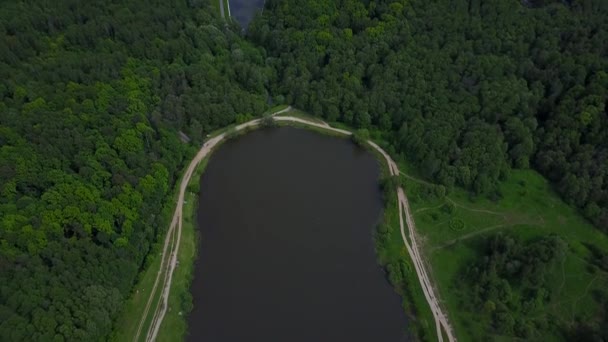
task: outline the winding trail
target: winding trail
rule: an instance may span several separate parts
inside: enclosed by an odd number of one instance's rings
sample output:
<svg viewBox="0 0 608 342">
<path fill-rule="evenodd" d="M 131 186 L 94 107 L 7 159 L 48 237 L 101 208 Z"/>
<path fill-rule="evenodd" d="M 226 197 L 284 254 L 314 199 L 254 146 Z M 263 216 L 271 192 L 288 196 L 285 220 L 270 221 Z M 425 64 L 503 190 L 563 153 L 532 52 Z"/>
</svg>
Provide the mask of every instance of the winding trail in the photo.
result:
<svg viewBox="0 0 608 342">
<path fill-rule="evenodd" d="M 146 341 L 155 341 L 168 307 L 168 299 L 172 281 L 172 276 L 176 266 L 181 237 L 182 221 L 182 211 L 186 189 L 192 175 L 197 166 L 212 150 L 219 143 L 226 137 L 227 133 L 225 132 L 206 142 L 190 163 L 182 179 L 177 203 L 171 224 L 164 242 L 161 264 L 143 314 L 140 321 L 135 341 L 138 341 L 151 309 L 154 314 L 151 323 L 146 332 Z M 425 297 L 433 313 L 437 332 L 438 340 L 443 342 L 445 334 L 449 342 L 456 341 L 446 315 L 442 310 L 428 275 L 422 258 L 420 254 L 416 236 L 415 225 L 406 195 L 402 187 L 397 187 L 400 222 L 400 229 L 404 244 L 413 262 Z M 320 128 L 347 135 L 353 135 L 350 131 L 331 127 L 325 123 L 319 123 L 296 117 L 276 115 L 292 110 L 290 106 L 272 114 L 277 121 L 297 123 Z M 391 176 L 396 176 L 400 174 L 397 165 L 385 151 L 372 141 L 368 139 L 367 143 L 380 153 L 385 159 L 388 165 Z M 235 131 L 239 131 L 249 127 L 257 126 L 262 119 L 255 119 L 235 127 Z M 156 306 L 152 307 L 159 285 L 162 291 Z"/>
</svg>

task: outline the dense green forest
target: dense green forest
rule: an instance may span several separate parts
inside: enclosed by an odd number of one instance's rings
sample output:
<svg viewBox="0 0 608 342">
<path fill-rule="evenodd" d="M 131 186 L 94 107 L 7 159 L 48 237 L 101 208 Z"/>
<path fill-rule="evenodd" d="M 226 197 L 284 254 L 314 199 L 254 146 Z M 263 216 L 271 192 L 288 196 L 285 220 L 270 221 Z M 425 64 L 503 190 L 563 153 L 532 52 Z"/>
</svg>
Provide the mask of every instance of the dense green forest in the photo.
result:
<svg viewBox="0 0 608 342">
<path fill-rule="evenodd" d="M 530 338 L 537 334 L 535 330 L 547 329 L 548 323 L 542 313 L 546 299 L 551 294 L 545 283 L 546 281 L 547 266 L 563 254 L 567 244 L 558 237 L 548 237 L 525 245 L 513 238 L 497 234 L 487 241 L 483 257 L 468 270 L 469 288 L 474 294 L 471 298 L 476 299 L 471 305 L 473 309 L 483 307 L 488 319 L 488 324 L 501 334 L 508 335 L 515 335 L 522 338 Z M 517 296 L 512 288 L 518 288 L 525 296 Z"/>
<path fill-rule="evenodd" d="M 112 324 L 155 242 L 168 225 L 161 213 L 163 206 L 173 206 L 169 196 L 191 147 L 179 141 L 177 132 L 182 129 L 192 140 L 192 146 L 198 145 L 207 132 L 234 122 L 236 114 L 261 113 L 266 107 L 264 84 L 266 69 L 262 68 L 263 54 L 224 26 L 204 1 L 173 1 L 151 4 L 140 0 L 101 2 L 63 0 L 54 2 L 24 1 L 3 2 L 0 6 L 0 160 L 0 341 L 105 340 L 112 328 Z"/>
<path fill-rule="evenodd" d="M 543 1 L 525 4 L 510 0 L 396 0 L 362 1 L 357 0 L 323 1 L 270 0 L 266 2 L 267 11 L 250 26 L 250 37 L 268 50 L 270 64 L 278 71 L 271 85 L 272 93 L 329 121 L 341 121 L 360 128 L 373 128 L 387 132 L 393 151 L 402 153 L 432 179 L 450 187 L 458 185 L 478 193 L 498 197 L 497 185 L 512 168 L 535 168 L 551 180 L 567 202 L 576 205 L 597 227 L 608 231 L 608 117 L 605 112 L 608 93 L 608 2 L 603 0 Z"/>
<path fill-rule="evenodd" d="M 167 226 L 162 208 L 171 207 L 171 192 L 184 162 L 209 131 L 264 112 L 269 102 L 293 104 L 331 122 L 338 121 L 381 137 L 391 154 L 403 156 L 430 178 L 448 188 L 463 187 L 477 195 L 500 198 L 499 183 L 515 168 L 534 168 L 550 180 L 565 201 L 577 207 L 597 228 L 608 233 L 608 0 L 466 0 L 267 0 L 264 14 L 254 20 L 245 38 L 236 27 L 221 20 L 209 0 L 176 0 L 152 4 L 141 0 L 93 2 L 62 0 L 51 2 L 25 0 L 0 3 L 0 156 L 0 341 L 67 340 L 105 341 L 147 258 Z M 489 314 L 491 327 L 505 335 L 534 336 L 545 326 L 524 314 L 545 296 L 542 272 L 563 250 L 565 242 L 556 237 L 526 243 L 503 235 L 485 240 L 477 263 L 468 267 L 465 280 Z M 607 331 L 583 324 L 564 333 L 572 339 L 607 339 Z M 599 270 L 608 271 L 608 251 L 594 250 L 594 263 Z M 508 297 L 510 287 L 530 294 L 525 298 Z M 603 321 L 608 323 L 608 296 L 599 297 L 606 307 Z M 180 141 L 179 130 L 190 137 L 190 143 Z"/>
</svg>

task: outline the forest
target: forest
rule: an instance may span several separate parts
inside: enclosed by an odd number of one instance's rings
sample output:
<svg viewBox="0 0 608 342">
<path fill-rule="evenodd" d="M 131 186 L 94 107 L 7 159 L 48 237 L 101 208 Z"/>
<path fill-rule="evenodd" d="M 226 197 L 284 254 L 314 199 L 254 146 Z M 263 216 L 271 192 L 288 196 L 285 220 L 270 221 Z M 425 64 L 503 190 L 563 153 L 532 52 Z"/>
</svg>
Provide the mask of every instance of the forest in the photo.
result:
<svg viewBox="0 0 608 342">
<path fill-rule="evenodd" d="M 373 128 L 385 133 L 394 153 L 401 153 L 432 179 L 448 187 L 461 186 L 479 194 L 498 197 L 497 184 L 514 168 L 535 168 L 552 181 L 564 200 L 580 208 L 582 213 L 599 228 L 608 231 L 608 117 L 605 112 L 608 95 L 608 19 L 608 2 L 602 0 L 544 1 L 530 2 L 527 6 L 517 1 L 499 0 L 477 0 L 463 1 L 441 0 L 321 1 L 269 0 L 264 15 L 250 26 L 249 37 L 268 51 L 268 62 L 277 72 L 270 84 L 271 93 L 330 122 L 339 121 L 360 128 Z"/>
<path fill-rule="evenodd" d="M 163 206 L 173 206 L 171 199 L 175 182 L 193 146 L 198 146 L 206 133 L 234 122 L 237 114 L 261 113 L 267 108 L 264 81 L 269 69 L 262 66 L 262 52 L 222 25 L 204 1 L 170 1 L 153 5 L 141 0 L 99 2 L 63 0 L 54 2 L 32 1 L 3 2 L 0 6 L 0 90 L 0 341 L 105 341 L 112 330 L 113 323 L 154 245 L 168 226 L 166 217 L 161 216 Z M 181 130 L 191 138 L 191 145 L 183 144 L 176 133 Z"/>
<path fill-rule="evenodd" d="M 479 263 L 472 265 L 468 271 L 469 286 L 477 302 L 471 303 L 472 307 L 483 307 L 490 319 L 489 325 L 501 333 L 507 335 L 514 335 L 521 338 L 529 338 L 533 337 L 537 328 L 545 329 L 548 324 L 545 315 L 540 314 L 544 309 L 544 305 L 551 292 L 545 287 L 546 267 L 564 254 L 567 244 L 558 237 L 551 236 L 525 245 L 520 241 L 512 237 L 497 234 L 488 240 L 485 245 L 486 250 Z M 517 296 L 511 291 L 518 286 L 525 296 Z"/>
<path fill-rule="evenodd" d="M 555 190 L 600 230 L 608 232 L 608 2 L 603 0 L 465 0 L 267 0 L 263 14 L 254 20 L 246 34 L 219 19 L 210 0 L 174 0 L 152 4 L 141 0 L 93 2 L 62 0 L 51 2 L 25 0 L 0 3 L 0 110 L 0 341 L 106 341 L 119 311 L 168 224 L 162 209 L 170 206 L 174 185 L 187 158 L 211 131 L 265 111 L 270 104 L 291 104 L 331 122 L 339 122 L 356 128 L 381 137 L 389 153 L 402 156 L 444 188 L 464 187 L 474 196 L 501 197 L 498 184 L 514 169 L 536 169 L 552 182 Z M 531 322 L 516 331 L 508 317 L 520 317 L 522 307 L 542 301 L 543 281 L 521 283 L 513 279 L 513 272 L 539 273 L 558 256 L 564 244 L 558 237 L 530 243 L 499 236 L 487 240 L 469 275 L 485 280 L 473 290 L 491 313 L 493 327 L 512 337 L 533 334 L 539 322 Z M 566 333 L 596 339 L 608 336 L 594 327 L 581 326 Z M 524 287 L 531 297 L 508 301 L 504 295 L 509 287 Z M 593 252 L 597 269 L 606 270 L 606 250 Z M 531 265 L 513 269 L 507 258 Z M 180 130 L 191 139 L 187 144 L 179 139 Z"/>
</svg>

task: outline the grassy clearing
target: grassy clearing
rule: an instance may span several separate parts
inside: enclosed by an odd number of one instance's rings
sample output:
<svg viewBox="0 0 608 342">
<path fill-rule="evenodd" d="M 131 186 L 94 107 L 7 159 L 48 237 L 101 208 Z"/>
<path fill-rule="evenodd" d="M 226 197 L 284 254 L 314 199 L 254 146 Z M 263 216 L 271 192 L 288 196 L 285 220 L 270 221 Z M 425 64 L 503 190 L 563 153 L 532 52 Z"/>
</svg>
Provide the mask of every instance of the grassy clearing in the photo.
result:
<svg viewBox="0 0 608 342">
<path fill-rule="evenodd" d="M 505 232 L 527 241 L 551 234 L 556 234 L 569 244 L 568 251 L 561 261 L 554 264 L 548 273 L 551 295 L 543 310 L 548 312 L 553 321 L 572 324 L 576 318 L 586 317 L 600 309 L 590 293 L 608 287 L 608 274 L 591 268 L 589 262 L 590 252 L 585 244 L 591 244 L 608 251 L 608 238 L 588 223 L 571 207 L 566 204 L 552 191 L 548 182 L 533 170 L 515 170 L 501 186 L 502 199 L 495 201 L 482 197 L 473 197 L 461 189 L 455 189 L 446 196 L 442 196 L 436 186 L 423 183 L 403 176 L 401 180 L 405 185 L 409 197 L 419 233 L 423 237 L 425 254 L 432 267 L 432 273 L 459 339 L 465 341 L 482 339 L 489 323 L 480 310 L 473 312 L 464 308 L 468 294 L 457 284 L 463 280 L 463 274 L 469 264 L 477 259 L 479 245 L 484 238 L 494 233 Z M 561 339 L 560 331 L 556 329 L 545 329 L 544 341 Z M 454 224 L 461 221 L 462 227 Z M 499 339 L 504 337 L 492 336 Z"/>
<path fill-rule="evenodd" d="M 215 137 L 221 134 L 231 130 L 235 128 L 238 125 L 235 123 L 229 125 L 211 132 L 212 133 L 207 134 L 205 140 Z"/>
<path fill-rule="evenodd" d="M 134 292 L 125 305 L 125 308 L 116 322 L 116 327 L 110 339 L 112 341 L 133 341 L 136 335 L 137 329 L 152 287 L 161 262 L 160 253 L 160 248 L 156 247 L 152 253 L 154 256 L 152 261 L 146 268 L 137 284 L 134 288 Z M 155 302 L 158 302 L 160 295 L 157 295 Z"/>
<path fill-rule="evenodd" d="M 284 105 L 277 105 L 270 108 L 264 112 L 261 116 L 265 116 L 271 114 L 285 109 L 289 107 L 289 105 L 282 104 Z M 288 111 L 290 112 L 279 114 L 277 115 L 289 115 L 286 113 L 289 113 L 292 111 Z"/>
</svg>

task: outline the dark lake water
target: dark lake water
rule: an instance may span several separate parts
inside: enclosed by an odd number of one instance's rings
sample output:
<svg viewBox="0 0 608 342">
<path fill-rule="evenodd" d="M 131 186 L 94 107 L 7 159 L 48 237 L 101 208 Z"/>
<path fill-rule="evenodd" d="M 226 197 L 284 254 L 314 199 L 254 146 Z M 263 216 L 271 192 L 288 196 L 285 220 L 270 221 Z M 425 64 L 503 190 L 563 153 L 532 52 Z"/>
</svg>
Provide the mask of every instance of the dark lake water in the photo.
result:
<svg viewBox="0 0 608 342">
<path fill-rule="evenodd" d="M 262 11 L 264 4 L 265 0 L 229 0 L 230 6 L 231 15 L 240 25 L 243 29 L 247 29 L 248 25 L 252 20 L 257 12 Z"/>
<path fill-rule="evenodd" d="M 376 261 L 372 233 L 381 213 L 381 195 L 378 188 L 379 165 L 373 156 L 348 141 L 296 128 L 285 127 L 255 131 L 224 144 L 213 155 L 202 178 L 197 220 L 200 237 L 199 249 L 191 291 L 194 299 L 194 308 L 188 319 L 189 341 L 231 342 L 236 341 L 288 341 L 292 342 L 331 341 L 405 341 L 407 325 L 400 298 L 393 290 Z"/>
</svg>

